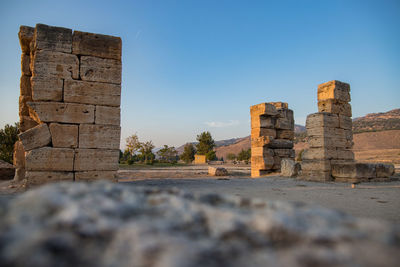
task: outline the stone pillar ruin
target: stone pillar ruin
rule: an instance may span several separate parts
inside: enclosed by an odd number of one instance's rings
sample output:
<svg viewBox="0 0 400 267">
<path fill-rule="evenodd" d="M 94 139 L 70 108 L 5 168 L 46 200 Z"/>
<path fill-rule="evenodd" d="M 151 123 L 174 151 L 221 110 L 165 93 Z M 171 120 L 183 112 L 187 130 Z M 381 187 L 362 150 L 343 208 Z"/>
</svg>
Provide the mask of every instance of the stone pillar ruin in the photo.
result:
<svg viewBox="0 0 400 267">
<path fill-rule="evenodd" d="M 15 146 L 15 155 L 22 155 L 15 161 L 17 170 L 15 179 L 20 180 L 25 177 L 29 184 L 38 184 L 57 180 L 74 181 L 101 179 L 115 180 L 119 157 L 120 135 L 121 63 L 121 39 L 117 37 L 76 31 L 69 29 L 38 24 L 33 28 L 21 25 L 19 35 L 22 52 L 21 62 L 22 72 L 19 105 L 20 127 L 20 141 Z"/>
<path fill-rule="evenodd" d="M 288 108 L 288 103 L 278 102 L 272 102 L 268 103 L 263 103 L 256 105 L 250 106 L 251 122 L 251 177 L 258 177 L 265 175 L 274 171 L 279 173 L 281 166 L 281 160 L 284 158 L 289 158 L 294 159 L 295 155 L 295 152 L 293 148 L 294 130 L 294 122 L 293 111 Z"/>
<path fill-rule="evenodd" d="M 318 85 L 318 113 L 311 114 L 307 116 L 306 125 L 309 148 L 302 154 L 302 174 L 304 179 L 316 181 L 332 181 L 331 163 L 354 162 L 354 154 L 351 149 L 353 145 L 352 122 L 351 118 L 352 114 L 350 102 L 350 85 L 339 81 L 334 80 L 329 82 Z"/>
</svg>

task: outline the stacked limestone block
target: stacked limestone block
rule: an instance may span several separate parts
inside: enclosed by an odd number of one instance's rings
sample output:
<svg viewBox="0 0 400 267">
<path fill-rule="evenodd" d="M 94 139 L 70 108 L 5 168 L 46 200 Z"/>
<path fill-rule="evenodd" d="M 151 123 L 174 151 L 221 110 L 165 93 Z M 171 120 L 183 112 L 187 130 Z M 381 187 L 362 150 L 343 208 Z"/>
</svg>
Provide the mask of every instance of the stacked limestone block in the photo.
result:
<svg viewBox="0 0 400 267">
<path fill-rule="evenodd" d="M 120 106 L 121 84 L 121 39 L 117 37 L 74 31 L 70 29 L 37 24 L 35 28 L 21 26 L 19 35 L 22 51 L 22 72 L 20 105 L 21 133 L 19 137 L 23 146 L 15 146 L 20 150 L 24 150 L 25 159 L 23 163 L 25 171 L 24 176 L 30 184 L 36 184 L 59 180 L 76 181 L 82 180 L 105 179 L 115 180 L 118 163 L 120 139 Z M 20 176 L 15 179 L 22 179 L 22 170 Z"/>
<path fill-rule="evenodd" d="M 332 175 L 331 168 L 333 163 L 348 162 L 354 162 L 354 154 L 351 149 L 353 145 L 352 125 L 350 100 L 350 86 L 349 84 L 334 80 L 326 83 L 318 85 L 318 106 L 319 112 L 308 115 L 306 122 L 306 126 L 308 138 L 308 143 L 310 148 L 303 153 L 302 168 L 302 173 L 305 179 L 317 181 L 328 181 L 332 180 Z"/>
<path fill-rule="evenodd" d="M 295 158 L 295 151 L 293 150 L 294 128 L 294 122 L 293 111 L 288 108 L 288 103 L 278 102 L 272 102 L 255 105 L 250 107 L 251 119 L 251 177 L 258 177 L 276 171 L 276 172 L 280 171 L 281 165 L 281 160 L 284 158 Z"/>
</svg>

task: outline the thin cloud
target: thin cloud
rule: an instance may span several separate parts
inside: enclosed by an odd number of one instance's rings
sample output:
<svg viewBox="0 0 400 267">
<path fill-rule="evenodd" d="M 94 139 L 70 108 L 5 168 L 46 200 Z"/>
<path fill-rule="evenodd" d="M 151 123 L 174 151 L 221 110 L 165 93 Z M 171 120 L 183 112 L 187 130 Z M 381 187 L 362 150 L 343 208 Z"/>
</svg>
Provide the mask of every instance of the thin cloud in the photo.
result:
<svg viewBox="0 0 400 267">
<path fill-rule="evenodd" d="M 205 122 L 206 125 L 210 127 L 217 128 L 229 127 L 239 125 L 239 121 L 235 120 L 231 120 L 227 122 L 221 122 L 215 121 L 209 122 Z"/>
</svg>

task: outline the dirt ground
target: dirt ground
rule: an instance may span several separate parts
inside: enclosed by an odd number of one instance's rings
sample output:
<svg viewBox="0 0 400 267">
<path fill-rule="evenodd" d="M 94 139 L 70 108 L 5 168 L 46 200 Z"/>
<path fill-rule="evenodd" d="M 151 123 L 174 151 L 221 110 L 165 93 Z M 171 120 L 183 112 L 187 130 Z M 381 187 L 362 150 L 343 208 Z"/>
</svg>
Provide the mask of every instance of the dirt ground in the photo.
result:
<svg viewBox="0 0 400 267">
<path fill-rule="evenodd" d="M 250 179 L 250 166 L 222 166 L 228 169 L 230 175 L 225 177 L 211 177 L 207 175 L 208 165 L 194 166 L 136 169 L 119 171 L 119 182 L 135 186 L 173 187 L 186 191 L 196 193 L 215 193 L 268 200 L 290 201 L 314 204 L 348 213 L 354 216 L 381 219 L 400 224 L 400 183 L 399 179 L 400 165 L 396 165 L 396 175 L 392 182 L 370 183 L 361 183 L 352 188 L 350 183 L 329 183 L 309 182 L 291 178 L 284 178 L 276 175 L 255 179 Z M 0 198 L 7 198 L 25 190 L 22 185 L 13 185 L 8 181 L 2 181 L 0 185 Z"/>
</svg>

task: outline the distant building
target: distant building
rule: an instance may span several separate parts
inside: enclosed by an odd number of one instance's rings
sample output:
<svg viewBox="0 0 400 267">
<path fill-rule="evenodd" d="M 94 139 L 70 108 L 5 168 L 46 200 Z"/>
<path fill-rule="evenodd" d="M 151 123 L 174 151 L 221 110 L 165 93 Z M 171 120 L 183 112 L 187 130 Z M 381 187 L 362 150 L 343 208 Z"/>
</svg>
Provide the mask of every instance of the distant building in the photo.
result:
<svg viewBox="0 0 400 267">
<path fill-rule="evenodd" d="M 206 159 L 206 155 L 200 155 L 196 154 L 195 157 L 194 164 L 205 164 L 207 163 Z"/>
</svg>

